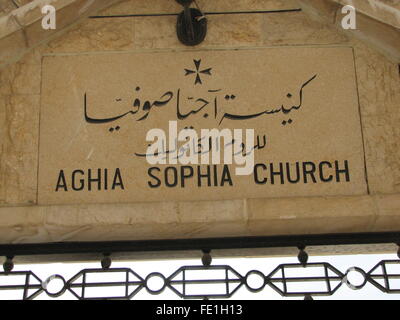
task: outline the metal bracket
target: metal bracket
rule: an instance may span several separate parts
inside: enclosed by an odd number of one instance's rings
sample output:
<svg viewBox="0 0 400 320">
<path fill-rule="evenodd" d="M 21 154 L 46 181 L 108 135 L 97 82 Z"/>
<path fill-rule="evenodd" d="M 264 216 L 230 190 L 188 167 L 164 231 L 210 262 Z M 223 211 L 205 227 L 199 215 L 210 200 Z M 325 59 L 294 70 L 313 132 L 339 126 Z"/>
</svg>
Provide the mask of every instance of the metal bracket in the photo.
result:
<svg viewBox="0 0 400 320">
<path fill-rule="evenodd" d="M 200 44 L 205 39 L 207 31 L 207 20 L 203 13 L 199 10 L 194 8 L 189 8 L 193 0 L 175 0 L 185 8 L 178 16 L 176 30 L 177 28 L 177 36 L 181 43 L 188 46 L 194 46 Z"/>
</svg>

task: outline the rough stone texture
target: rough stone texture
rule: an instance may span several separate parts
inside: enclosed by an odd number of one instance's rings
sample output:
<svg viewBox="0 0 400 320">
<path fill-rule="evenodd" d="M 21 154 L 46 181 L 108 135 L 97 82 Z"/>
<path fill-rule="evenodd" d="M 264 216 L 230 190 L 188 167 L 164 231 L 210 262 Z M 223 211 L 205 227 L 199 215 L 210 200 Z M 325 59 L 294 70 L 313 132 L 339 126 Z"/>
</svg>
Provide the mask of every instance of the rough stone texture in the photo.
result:
<svg viewBox="0 0 400 320">
<path fill-rule="evenodd" d="M 397 226 L 399 225 L 400 221 L 399 209 L 400 199 L 397 195 L 390 195 L 388 196 L 382 196 L 376 197 L 376 203 L 380 210 L 379 214 L 376 217 L 373 227 L 371 231 L 388 231 L 399 230 Z"/>
<path fill-rule="evenodd" d="M 112 205 L 97 205 L 32 207 L 0 208 L 0 242 L 16 243 L 50 241 L 64 241 L 76 239 L 87 241 L 97 238 L 104 240 L 117 240 L 138 239 L 211 237 L 221 233 L 226 236 L 238 236 L 247 234 L 246 229 L 246 218 L 243 208 L 243 201 L 233 201 L 181 203 L 166 202 L 150 203 L 141 203 L 125 205 L 116 204 Z M 111 207 L 113 213 L 109 214 Z M 118 235 L 114 234 L 118 229 Z"/>
<path fill-rule="evenodd" d="M 396 193 L 400 192 L 400 125 L 399 127 L 400 115 L 399 109 L 400 103 L 400 92 L 399 87 L 400 83 L 399 66 L 395 63 L 390 62 L 378 53 L 359 42 L 354 43 L 355 51 L 356 65 L 361 112 L 365 146 L 365 152 L 367 167 L 368 179 L 370 192 L 374 194 L 385 193 Z"/>
<path fill-rule="evenodd" d="M 179 47 L 183 48 L 176 36 L 176 31 L 175 27 L 176 23 L 176 17 L 171 16 L 167 17 L 149 17 L 135 18 L 135 38 L 134 42 L 138 48 L 148 49 L 169 48 L 174 48 Z M 164 30 L 160 33 L 159 30 Z"/>
<path fill-rule="evenodd" d="M 212 17 L 212 21 L 209 25 L 206 40 L 198 47 L 211 47 L 222 46 L 226 47 L 239 46 L 256 46 L 262 44 L 262 38 L 261 34 L 262 24 L 262 15 L 252 15 L 251 24 L 248 23 L 248 16 L 240 14 L 238 15 L 220 15 Z M 168 48 L 186 48 L 178 40 L 176 34 L 176 17 L 172 16 L 166 17 L 151 17 L 135 18 L 135 41 L 137 48 L 153 49 Z M 158 31 L 163 29 L 163 33 Z"/>
<path fill-rule="evenodd" d="M 400 60 L 400 29 L 395 28 L 391 27 L 384 23 L 370 18 L 362 14 L 357 14 L 357 30 L 351 30 L 352 35 L 357 38 L 372 46 L 380 52 L 384 54 L 388 57 L 394 62 L 398 63 Z M 339 17 L 336 24 L 339 30 L 341 29 L 341 17 Z"/>
<path fill-rule="evenodd" d="M 243 14 L 233 15 L 217 15 L 210 18 L 209 29 L 206 40 L 198 47 L 202 48 L 225 47 L 238 47 L 304 44 L 342 44 L 349 41 L 347 36 L 336 31 L 334 27 L 307 19 L 306 15 L 298 12 L 263 14 L 255 14 L 251 16 L 252 23 L 248 25 L 248 15 Z M 48 45 L 47 53 L 80 52 L 139 49 L 163 49 L 172 48 L 187 49 L 177 40 L 175 27 L 176 21 L 175 15 L 165 17 L 152 17 L 118 18 L 118 24 L 115 19 L 89 19 L 69 31 L 61 38 L 51 41 Z"/>
<path fill-rule="evenodd" d="M 259 14 L 252 15 L 250 24 L 247 14 L 239 14 L 237 15 L 231 15 L 213 16 L 208 33 L 209 35 L 204 43 L 204 46 L 210 45 L 211 46 L 225 45 L 234 46 L 256 46 L 262 44 L 262 20 L 263 16 Z M 226 44 L 226 40 L 228 40 Z"/>
<path fill-rule="evenodd" d="M 36 202 L 37 184 L 37 165 L 38 139 L 38 118 L 40 95 L 25 95 L 15 94 L 11 96 L 0 96 L 0 103 L 2 111 L 0 115 L 1 121 L 4 125 L 1 136 L 1 140 L 0 175 L 2 183 L 0 185 L 0 205 L 9 204 L 32 204 Z"/>
<path fill-rule="evenodd" d="M 340 4 L 332 0 L 323 1 L 319 0 L 297 0 L 303 12 L 307 13 L 313 20 L 330 24 L 334 24 L 337 16 L 340 9 Z"/>
<path fill-rule="evenodd" d="M 346 35 L 340 34 L 331 26 L 311 21 L 302 13 L 294 12 L 289 13 L 259 14 L 253 14 L 251 17 L 251 24 L 248 23 L 248 15 L 243 14 L 235 15 L 219 15 L 211 17 L 209 23 L 209 30 L 206 39 L 199 47 L 242 47 L 268 45 L 317 44 L 340 44 L 348 41 Z M 155 49 L 166 48 L 184 48 L 177 39 L 175 29 L 176 17 L 146 17 L 142 18 L 135 18 L 135 42 L 137 48 Z M 164 33 L 157 33 L 162 29 Z"/>
<path fill-rule="evenodd" d="M 314 198 L 268 199 L 204 202 L 188 202 L 184 203 L 166 202 L 100 205 L 49 206 L 16 207 L 0 208 L 0 243 L 23 243 L 69 241 L 96 241 L 156 239 L 173 239 L 273 235 L 290 234 L 314 234 L 355 232 L 398 231 L 400 202 L 400 195 L 383 195 L 377 196 Z"/>
<path fill-rule="evenodd" d="M 365 16 L 394 27 L 396 28 L 400 28 L 400 2 L 396 0 L 322 0 L 297 0 L 299 5 L 316 19 L 323 20 L 327 19 L 330 23 L 334 23 L 337 17 L 341 15 L 341 11 L 344 6 L 347 5 L 353 6 L 357 12 Z"/>
<path fill-rule="evenodd" d="M 0 17 L 0 49 L 0 69 L 8 64 L 15 62 L 22 58 L 27 52 L 48 41 L 53 37 L 60 35 L 66 30 L 92 13 L 94 14 L 98 11 L 120 1 L 120 0 L 44 0 L 35 0 L 31 1 L 22 1 L 21 6 Z M 41 11 L 43 6 L 48 4 L 54 5 L 56 12 L 56 30 L 46 30 L 42 28 L 42 20 L 44 16 Z"/>
<path fill-rule="evenodd" d="M 299 7 L 296 0 L 215 0 L 211 1 L 207 0 L 197 0 L 199 8 L 204 12 L 227 12 L 250 11 L 279 10 L 296 9 Z M 172 13 L 179 13 L 184 9 L 176 1 L 156 0 L 147 1 L 139 0 L 126 0 L 118 4 L 100 12 L 99 15 L 125 15 L 129 14 L 134 15 L 149 14 Z"/>
<path fill-rule="evenodd" d="M 266 45 L 311 45 L 316 44 L 320 45 L 327 44 L 343 44 L 349 41 L 348 37 L 344 34 L 338 33 L 332 26 L 310 20 L 304 13 L 293 12 L 263 15 L 263 43 Z"/>
<path fill-rule="evenodd" d="M 54 30 L 43 30 L 41 20 L 43 16 L 40 10 L 38 14 L 36 11 L 41 9 L 41 6 L 36 7 L 28 14 L 21 15 L 21 17 L 17 17 L 20 22 L 24 27 L 27 39 L 30 47 L 34 47 L 38 44 L 43 43 L 52 38 L 59 33 L 69 29 L 78 21 L 80 21 L 91 13 L 95 13 L 98 9 L 106 7 L 113 2 L 106 0 L 94 1 L 86 0 L 80 0 L 76 1 L 69 1 L 72 3 L 64 5 L 66 6 L 57 10 L 57 28 Z M 34 19 L 39 15 L 41 19 Z"/>
<path fill-rule="evenodd" d="M 116 3 L 121 3 L 101 12 L 100 15 L 145 15 L 157 13 L 178 13 L 183 9 L 174 1 L 155 0 L 151 1 L 133 0 L 128 0 L 121 2 L 121 0 L 52 0 L 17 0 L 14 5 L 11 1 L 4 0 L 0 12 L 8 13 L 0 19 L 0 44 L 5 50 L 0 51 L 0 66 L 20 59 L 27 51 L 42 43 L 46 42 L 68 30 L 75 22 L 90 14 L 96 14 L 98 10 Z M 298 9 L 300 5 L 314 16 L 332 23 L 338 22 L 340 8 L 348 0 L 297 0 L 248 0 L 244 1 L 234 0 L 219 0 L 211 1 L 199 0 L 199 5 L 204 12 L 230 12 Z M 378 22 L 384 22 L 396 28 L 400 20 L 399 5 L 390 0 L 380 1 L 372 0 L 367 3 L 358 1 L 362 14 L 359 18 L 362 26 L 367 32 L 354 31 L 357 37 L 370 42 L 383 52 L 391 57 L 396 58 L 400 56 L 398 45 L 391 45 L 399 42 L 399 36 L 390 29 L 380 26 Z M 253 29 L 247 29 L 253 24 L 246 24 L 245 28 L 231 30 L 231 19 L 224 17 L 224 21 L 229 20 L 226 24 L 222 23 L 225 28 L 218 28 L 224 35 L 232 32 L 233 45 L 241 46 L 258 44 L 259 39 L 258 35 L 250 32 L 256 30 L 259 24 L 259 18 L 255 18 L 256 22 Z M 41 26 L 42 13 L 40 7 L 51 2 L 57 10 L 57 30 L 43 30 Z M 214 37 L 210 37 L 208 45 L 220 45 L 220 35 L 214 30 Z M 155 48 L 160 39 L 156 38 L 146 40 L 146 47 Z M 94 50 L 104 48 L 104 41 L 92 38 L 91 41 L 95 43 Z M 240 19 L 233 19 L 235 22 L 234 26 L 244 26 Z M 311 32 L 309 41 L 303 41 L 303 44 L 314 42 L 310 39 L 316 40 Z M 114 43 L 119 50 L 128 43 Z M 162 39 L 170 37 L 171 33 L 167 31 L 166 35 L 161 35 Z M 331 34 L 324 26 L 321 35 L 327 31 L 330 39 Z M 215 19 L 215 26 L 222 20 Z M 169 25 L 169 18 L 164 25 Z M 151 18 L 148 23 L 155 22 Z M 326 39 L 322 35 L 319 40 Z M 102 24 L 99 29 L 104 30 Z M 296 42 L 294 38 L 290 43 Z M 291 26 L 297 26 L 296 22 Z M 160 23 L 158 19 L 156 25 Z"/>
<path fill-rule="evenodd" d="M 358 39 L 363 41 L 385 55 L 394 62 L 398 63 L 400 60 L 400 34 L 398 24 L 400 21 L 400 9 L 398 4 L 395 6 L 390 0 L 386 1 L 378 1 L 374 0 L 368 1 L 328 0 L 324 1 L 316 0 L 298 0 L 298 2 L 304 12 L 305 12 L 314 20 L 335 26 L 338 32 L 349 34 Z M 344 30 L 342 27 L 342 20 L 345 16 L 342 12 L 343 5 L 349 3 L 356 6 L 356 30 Z M 395 16 L 395 20 L 387 18 L 388 12 Z"/>
<path fill-rule="evenodd" d="M 18 6 L 22 6 L 32 2 L 35 0 L 14 0 L 15 2 Z"/>
<path fill-rule="evenodd" d="M 284 199 L 274 199 L 272 202 L 265 199 L 254 199 L 248 200 L 249 221 L 248 226 L 252 233 L 256 235 L 261 235 L 267 231 L 276 234 L 282 234 L 282 232 L 289 234 L 310 234 L 317 233 L 326 234 L 334 232 L 340 233 L 369 231 L 379 210 L 375 204 L 374 206 L 375 199 L 369 196 L 361 196 L 359 197 L 307 198 L 294 198 L 289 202 Z"/>
<path fill-rule="evenodd" d="M 17 8 L 16 7 L 15 4 L 11 3 L 13 2 L 9 0 L 2 0 L 0 3 L 0 17 L 4 16 L 8 14 L 13 10 Z"/>
<path fill-rule="evenodd" d="M 10 205 L 18 204 L 27 205 L 36 203 L 37 185 L 37 165 L 39 121 L 41 71 L 40 57 L 37 51 L 33 51 L 18 63 L 11 65 L 5 69 L 0 70 L 0 119 L 2 129 L 0 136 L 0 144 L 1 148 L 0 159 L 0 205 Z"/>
<path fill-rule="evenodd" d="M 2 86 L 1 87 L 0 92 L 2 95 L 23 94 L 40 94 L 41 72 L 41 65 L 34 63 L 27 63 L 25 59 L 2 70 L 1 69 L 0 77 Z"/>
<path fill-rule="evenodd" d="M 396 27 L 396 28 L 400 28 L 400 2 L 397 0 L 371 0 L 367 1 L 363 0 L 334 0 L 344 5 L 351 5 L 364 14 L 384 23 L 389 24 Z"/>
<path fill-rule="evenodd" d="M 49 43 L 47 53 L 68 52 L 110 51 L 127 50 L 134 50 L 134 19 L 128 18 L 120 18 L 116 24 L 114 19 L 88 19 L 68 32 L 62 37 L 54 40 Z"/>
<path fill-rule="evenodd" d="M 322 24 L 308 20 L 303 13 L 210 16 L 208 39 L 199 48 L 233 48 L 237 46 L 316 45 L 339 44 L 354 46 L 369 187 L 372 195 L 359 197 L 305 198 L 189 203 L 159 203 L 120 205 L 88 205 L 41 207 L 29 204 L 36 203 L 36 180 L 40 87 L 40 66 L 42 54 L 78 53 L 89 51 L 170 49 L 178 50 L 187 49 L 177 41 L 175 33 L 175 17 L 142 17 L 109 21 L 88 21 L 66 33 L 62 38 L 40 48 L 20 62 L 0 71 L 0 243 L 59 241 L 137 239 L 156 238 L 224 236 L 367 231 L 395 231 L 400 229 L 400 140 L 399 111 L 400 99 L 398 62 L 391 62 L 374 49 L 353 39 L 349 33 L 334 30 L 335 14 L 325 1 L 318 0 L 329 18 Z M 182 9 L 174 4 L 163 7 L 167 0 L 157 0 L 157 4 L 149 8 L 149 1 L 131 0 L 101 13 L 110 14 L 128 13 L 127 8 L 134 14 L 170 12 Z M 266 10 L 271 3 L 281 6 L 292 5 L 291 1 L 263 1 L 250 0 L 237 2 L 240 10 Z M 207 1 L 198 1 L 205 11 L 214 11 L 226 10 L 227 1 Z M 18 46 L 26 47 L 26 41 L 22 33 L 0 44 L 17 52 Z"/>
<path fill-rule="evenodd" d="M 244 0 L 216 0 L 212 1 L 204 0 L 198 0 L 197 2 L 202 11 L 209 12 L 220 11 L 224 12 L 228 11 L 232 12 L 239 11 L 251 11 L 274 10 L 280 10 L 295 9 L 299 8 L 298 3 L 294 0 Z"/>
</svg>

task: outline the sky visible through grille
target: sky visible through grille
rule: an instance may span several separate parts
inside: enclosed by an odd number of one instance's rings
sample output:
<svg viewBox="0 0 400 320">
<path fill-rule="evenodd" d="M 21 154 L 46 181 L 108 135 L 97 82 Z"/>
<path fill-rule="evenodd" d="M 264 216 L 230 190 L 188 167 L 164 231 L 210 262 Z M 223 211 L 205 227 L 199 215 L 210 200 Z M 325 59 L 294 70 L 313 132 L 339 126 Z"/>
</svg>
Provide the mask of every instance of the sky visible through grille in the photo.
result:
<svg viewBox="0 0 400 320">
<path fill-rule="evenodd" d="M 264 288 L 258 292 L 251 292 L 246 285 L 241 285 L 230 298 L 236 300 L 269 300 L 292 299 L 304 299 L 304 297 L 283 297 L 269 285 L 262 286 L 263 281 L 260 275 L 270 276 L 279 265 L 286 264 L 299 264 L 297 257 L 271 257 L 266 258 L 257 258 L 213 259 L 211 266 L 230 266 L 229 279 L 235 278 L 235 272 L 247 279 L 247 284 L 254 288 Z M 145 279 L 149 274 L 157 272 L 168 278 L 183 266 L 198 266 L 202 268 L 201 259 L 192 260 L 176 260 L 121 262 L 113 261 L 110 269 L 123 268 L 128 268 L 132 270 L 129 281 L 135 281 L 136 275 L 145 280 L 146 286 L 156 291 L 162 287 L 162 278 L 156 276 L 149 279 Z M 399 260 L 396 254 L 376 255 L 362 255 L 314 256 L 309 257 L 308 264 L 319 263 L 328 263 L 344 275 L 350 267 L 359 267 L 367 273 L 382 260 Z M 60 274 L 67 282 L 84 269 L 101 269 L 100 261 L 96 263 L 63 263 L 20 265 L 16 264 L 13 271 L 31 271 L 42 281 L 55 274 Z M 322 299 L 367 300 L 375 299 L 392 300 L 400 300 L 400 294 L 386 294 L 367 281 L 360 290 L 353 290 L 343 282 L 333 296 L 313 296 L 314 300 Z M 227 287 L 226 283 L 198 283 L 187 285 L 185 291 L 185 295 L 208 294 L 224 294 Z M 167 285 L 164 290 L 152 295 L 145 287 L 139 288 L 137 292 L 132 298 L 136 300 L 178 300 L 182 299 Z M 84 289 L 86 298 L 123 296 L 126 291 L 126 286 L 109 286 L 100 287 L 88 287 Z M 128 276 L 125 270 L 122 276 L 117 272 L 104 273 L 98 270 L 94 273 L 89 272 L 85 276 L 86 283 L 125 282 Z M 224 268 L 212 270 L 201 270 L 185 269 L 185 280 L 223 279 L 228 272 Z M 295 283 L 290 281 L 286 283 L 288 292 L 325 291 L 327 286 L 325 281 L 320 281 Z M 321 277 L 321 267 L 315 264 L 315 267 L 285 269 L 285 277 Z M 47 300 L 51 299 L 72 300 L 78 299 L 67 289 L 60 297 L 52 297 L 43 292 L 36 296 L 35 300 Z M 0 290 L 0 300 L 22 299 L 21 290 Z M 347 280 L 355 286 L 363 283 L 363 276 L 358 272 L 350 272 Z M 61 279 L 54 279 L 48 283 L 48 292 L 57 292 L 63 285 Z M 15 284 L 17 276 L 2 276 L 0 286 Z M 386 270 L 388 274 L 400 274 L 400 264 L 388 265 Z M 391 289 L 400 289 L 400 277 L 389 280 Z M 80 297 L 82 288 L 78 286 L 82 281 L 82 275 L 77 278 L 75 291 Z M 230 291 L 234 290 L 238 283 L 229 283 Z M 332 291 L 341 281 L 332 281 Z M 283 289 L 283 284 L 279 282 L 274 282 L 277 288 Z M 131 286 L 128 291 L 130 295 L 137 287 Z M 182 292 L 181 285 L 174 286 L 178 292 Z M 258 271 L 246 278 L 248 272 L 254 270 Z M 278 272 L 270 279 L 279 278 L 280 273 Z M 180 271 L 174 279 L 179 280 Z"/>
</svg>

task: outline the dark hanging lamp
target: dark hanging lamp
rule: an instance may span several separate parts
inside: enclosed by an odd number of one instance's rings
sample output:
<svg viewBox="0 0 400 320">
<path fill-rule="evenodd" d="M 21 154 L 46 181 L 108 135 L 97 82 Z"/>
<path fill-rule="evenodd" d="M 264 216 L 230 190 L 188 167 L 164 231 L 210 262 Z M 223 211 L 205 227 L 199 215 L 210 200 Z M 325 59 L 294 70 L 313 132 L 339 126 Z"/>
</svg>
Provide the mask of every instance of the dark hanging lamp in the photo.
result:
<svg viewBox="0 0 400 320">
<path fill-rule="evenodd" d="M 203 13 L 198 9 L 194 8 L 190 8 L 191 3 L 192 5 L 193 0 L 175 0 L 185 8 L 178 16 L 176 30 L 177 28 L 177 36 L 181 43 L 188 46 L 195 46 L 201 43 L 205 39 L 207 31 L 207 20 Z"/>
</svg>

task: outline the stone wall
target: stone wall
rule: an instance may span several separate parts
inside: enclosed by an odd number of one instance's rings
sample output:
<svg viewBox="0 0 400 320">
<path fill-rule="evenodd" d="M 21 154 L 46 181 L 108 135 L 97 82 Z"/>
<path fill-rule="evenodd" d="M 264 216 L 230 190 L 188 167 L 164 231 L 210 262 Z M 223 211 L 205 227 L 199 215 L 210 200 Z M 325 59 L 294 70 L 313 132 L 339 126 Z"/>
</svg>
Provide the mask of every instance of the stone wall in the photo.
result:
<svg viewBox="0 0 400 320">
<path fill-rule="evenodd" d="M 21 60 L 0 69 L 0 242 L 4 243 L 171 238 L 350 232 L 395 231 L 400 229 L 400 84 L 399 65 L 345 32 L 340 32 L 332 25 L 310 20 L 304 12 L 288 12 L 210 15 L 207 39 L 197 48 L 210 50 L 222 48 L 249 48 L 287 46 L 350 46 L 354 48 L 369 191 L 367 196 L 270 199 L 246 199 L 230 201 L 170 202 L 100 205 L 37 206 L 37 179 L 42 57 L 47 55 L 80 54 L 88 52 L 187 50 L 177 39 L 175 30 L 176 16 L 145 16 L 151 14 L 180 12 L 181 8 L 175 1 L 159 0 L 150 1 L 128 0 L 99 12 L 102 16 L 126 14 L 144 15 L 133 17 L 86 19 L 68 30 L 61 36 L 30 51 Z M 258 11 L 296 9 L 301 8 L 296 0 L 217 0 L 213 1 L 197 0 L 199 6 L 206 12 Z"/>
</svg>

